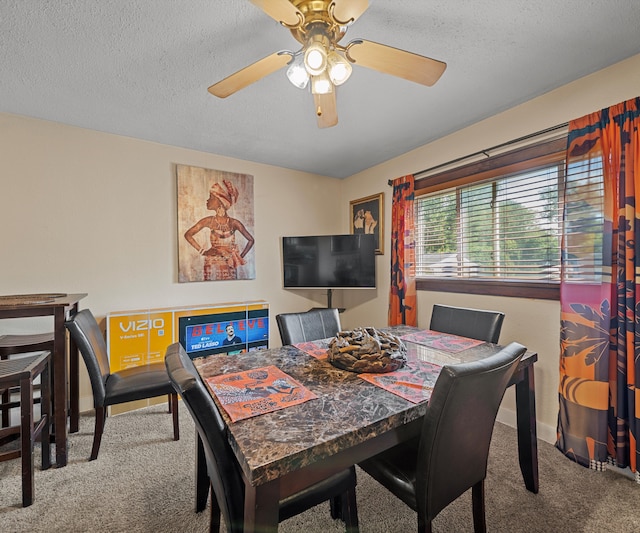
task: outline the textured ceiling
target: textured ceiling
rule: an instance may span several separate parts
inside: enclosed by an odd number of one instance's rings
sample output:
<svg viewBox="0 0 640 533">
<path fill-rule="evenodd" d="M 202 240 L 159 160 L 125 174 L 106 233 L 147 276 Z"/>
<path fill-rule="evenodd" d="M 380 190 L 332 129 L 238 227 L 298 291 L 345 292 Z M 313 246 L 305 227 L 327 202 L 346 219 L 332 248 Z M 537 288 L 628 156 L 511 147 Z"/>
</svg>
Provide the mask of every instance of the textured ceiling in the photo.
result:
<svg viewBox="0 0 640 533">
<path fill-rule="evenodd" d="M 317 129 L 311 94 L 289 84 L 283 69 L 227 98 L 220 100 L 206 92 L 209 85 L 277 50 L 300 48 L 289 32 L 247 0 L 1 0 L 0 5 L 0 111 L 22 115 L 334 177 L 344 178 L 640 52 L 640 0 L 371 0 L 369 8 L 350 28 L 342 43 L 360 37 L 435 58 L 449 64 L 437 85 L 426 87 L 355 65 L 351 79 L 337 90 L 339 124 L 333 128 Z"/>
</svg>

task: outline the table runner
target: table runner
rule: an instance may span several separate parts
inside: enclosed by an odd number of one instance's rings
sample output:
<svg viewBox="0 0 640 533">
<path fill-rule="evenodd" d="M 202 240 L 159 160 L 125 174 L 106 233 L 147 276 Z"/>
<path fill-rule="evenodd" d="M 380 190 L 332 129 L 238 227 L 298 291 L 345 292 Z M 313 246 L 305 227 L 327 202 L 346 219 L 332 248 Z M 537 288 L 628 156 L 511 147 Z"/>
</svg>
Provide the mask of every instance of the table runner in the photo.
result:
<svg viewBox="0 0 640 533">
<path fill-rule="evenodd" d="M 205 381 L 233 422 L 278 410 L 318 398 L 315 394 L 275 366 L 269 366 L 235 373 L 220 375 L 208 378 Z"/>
<path fill-rule="evenodd" d="M 327 359 L 328 357 L 329 342 L 334 337 L 329 337 L 331 338 L 322 339 L 314 341 L 310 341 L 293 344 L 293 346 L 304 352 L 309 355 L 317 359 Z"/>
<path fill-rule="evenodd" d="M 422 345 L 432 348 L 445 351 L 451 353 L 455 353 L 483 344 L 483 341 L 444 333 L 431 330 L 422 330 L 417 332 L 402 335 L 400 338 L 404 341 Z"/>
<path fill-rule="evenodd" d="M 442 368 L 441 366 L 423 361 L 410 361 L 401 369 L 387 373 L 365 373 L 359 374 L 359 377 L 373 384 L 416 404 L 424 401 L 428 401 L 431 395 L 433 388 Z"/>
</svg>

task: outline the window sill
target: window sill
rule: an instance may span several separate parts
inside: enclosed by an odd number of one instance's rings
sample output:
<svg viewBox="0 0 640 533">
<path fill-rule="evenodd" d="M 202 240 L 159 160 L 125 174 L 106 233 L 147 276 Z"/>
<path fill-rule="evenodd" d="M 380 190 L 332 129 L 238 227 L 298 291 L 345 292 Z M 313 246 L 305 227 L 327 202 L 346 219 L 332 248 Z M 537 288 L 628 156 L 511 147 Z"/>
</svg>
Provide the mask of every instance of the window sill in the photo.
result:
<svg viewBox="0 0 640 533">
<path fill-rule="evenodd" d="M 552 300 L 560 300 L 560 282 L 499 281 L 486 279 L 482 280 L 461 278 L 417 278 L 416 283 L 416 290 L 473 294 L 497 296 L 541 299 Z"/>
</svg>

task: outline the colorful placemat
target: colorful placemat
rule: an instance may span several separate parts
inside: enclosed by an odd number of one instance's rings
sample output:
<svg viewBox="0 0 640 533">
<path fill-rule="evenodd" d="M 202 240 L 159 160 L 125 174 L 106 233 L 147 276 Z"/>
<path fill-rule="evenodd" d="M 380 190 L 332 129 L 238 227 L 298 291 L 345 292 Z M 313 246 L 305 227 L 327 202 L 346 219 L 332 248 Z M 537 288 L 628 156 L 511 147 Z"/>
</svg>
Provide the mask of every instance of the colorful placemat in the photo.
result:
<svg viewBox="0 0 640 533">
<path fill-rule="evenodd" d="M 298 343 L 292 345 L 295 347 L 309 355 L 317 359 L 328 359 L 328 354 L 329 342 L 331 338 Z"/>
<path fill-rule="evenodd" d="M 419 403 L 429 400 L 431 393 L 442 368 L 443 367 L 422 361 L 409 361 L 402 369 L 384 374 L 364 373 L 357 375 L 361 378 L 375 385 L 401 397 L 413 403 Z"/>
<path fill-rule="evenodd" d="M 407 334 L 399 337 L 404 341 L 422 345 L 432 348 L 452 353 L 456 353 L 478 345 L 483 344 L 483 341 L 439 332 L 431 330 L 422 330 L 420 331 Z"/>
<path fill-rule="evenodd" d="M 270 366 L 234 373 L 221 375 L 207 378 L 206 382 L 212 392 L 217 398 L 233 422 L 278 410 L 317 398 L 317 396 L 290 376 L 274 366 Z"/>
</svg>

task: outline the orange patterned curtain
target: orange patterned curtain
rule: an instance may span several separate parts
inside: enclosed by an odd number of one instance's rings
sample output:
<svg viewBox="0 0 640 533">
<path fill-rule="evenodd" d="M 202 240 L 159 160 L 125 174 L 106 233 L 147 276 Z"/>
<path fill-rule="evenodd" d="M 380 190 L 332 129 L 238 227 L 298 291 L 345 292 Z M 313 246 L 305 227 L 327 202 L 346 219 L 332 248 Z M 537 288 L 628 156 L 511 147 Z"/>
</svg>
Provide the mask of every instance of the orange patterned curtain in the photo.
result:
<svg viewBox="0 0 640 533">
<path fill-rule="evenodd" d="M 623 468 L 630 467 L 639 483 L 640 391 L 640 236 L 635 234 L 640 230 L 640 96 L 573 121 L 569 125 L 562 260 L 561 309 L 560 404 L 556 446 L 566 455 L 580 464 L 595 469 L 604 469 L 607 461 Z"/>
<path fill-rule="evenodd" d="M 391 280 L 388 322 L 390 326 L 402 324 L 417 326 L 417 305 L 415 275 L 414 203 L 414 178 L 411 174 L 393 181 L 392 219 L 391 226 Z"/>
</svg>

